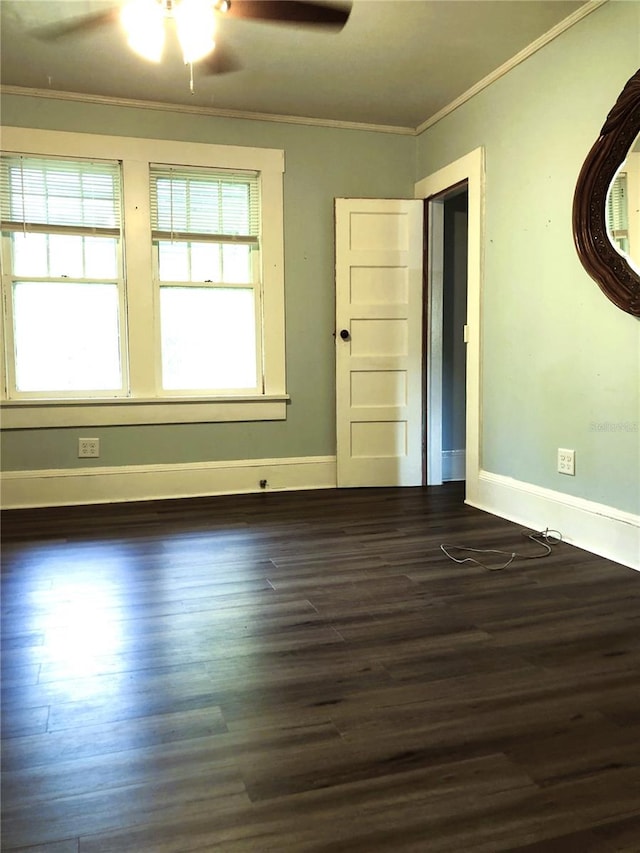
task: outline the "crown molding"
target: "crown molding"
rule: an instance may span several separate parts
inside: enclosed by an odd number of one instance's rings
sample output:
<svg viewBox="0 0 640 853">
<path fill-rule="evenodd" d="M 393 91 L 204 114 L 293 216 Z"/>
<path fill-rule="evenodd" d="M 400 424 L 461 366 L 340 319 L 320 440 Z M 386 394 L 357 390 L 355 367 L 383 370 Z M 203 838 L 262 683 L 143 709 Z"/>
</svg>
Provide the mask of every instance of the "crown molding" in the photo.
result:
<svg viewBox="0 0 640 853">
<path fill-rule="evenodd" d="M 164 112 L 190 114 L 212 117 L 323 127 L 369 132 L 385 133 L 414 136 L 416 132 L 414 128 L 390 125 L 383 125 L 327 119 L 232 110 L 201 106 L 159 102 L 80 93 L 5 85 L 0 87 L 0 96 L 13 95 L 74 102 L 96 104 Z"/>
<path fill-rule="evenodd" d="M 411 136 L 418 136 L 468 101 L 566 31 L 610 0 L 589 0 L 585 4 L 451 102 L 416 127 L 374 124 L 309 117 L 261 113 L 175 103 L 167 103 L 35 88 L 5 85 L 0 85 L 0 96 L 14 95 L 83 103 L 97 104 L 164 112 L 190 114 L 222 118 L 289 124 Z"/>
<path fill-rule="evenodd" d="M 513 69 L 574 25 L 609 1 L 610 0 L 591 0 L 552 28 L 477 83 L 453 101 L 419 125 L 414 132 L 416 136 L 428 129 Z"/>
</svg>

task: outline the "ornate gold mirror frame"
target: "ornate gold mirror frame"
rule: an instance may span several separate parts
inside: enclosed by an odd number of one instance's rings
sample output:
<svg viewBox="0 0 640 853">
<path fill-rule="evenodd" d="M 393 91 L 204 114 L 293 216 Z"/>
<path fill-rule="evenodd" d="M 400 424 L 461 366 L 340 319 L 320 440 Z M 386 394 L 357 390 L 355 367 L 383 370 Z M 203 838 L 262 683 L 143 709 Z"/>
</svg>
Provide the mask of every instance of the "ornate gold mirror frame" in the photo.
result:
<svg viewBox="0 0 640 853">
<path fill-rule="evenodd" d="M 575 191 L 573 209 L 573 231 L 575 244 L 581 261 L 586 270 L 612 302 L 624 311 L 636 317 L 640 317 L 640 277 L 624 256 L 617 251 L 609 236 L 606 219 L 607 194 L 615 176 L 631 149 L 640 130 L 640 69 L 627 83 L 609 114 L 598 138 L 588 155 L 580 173 Z"/>
</svg>

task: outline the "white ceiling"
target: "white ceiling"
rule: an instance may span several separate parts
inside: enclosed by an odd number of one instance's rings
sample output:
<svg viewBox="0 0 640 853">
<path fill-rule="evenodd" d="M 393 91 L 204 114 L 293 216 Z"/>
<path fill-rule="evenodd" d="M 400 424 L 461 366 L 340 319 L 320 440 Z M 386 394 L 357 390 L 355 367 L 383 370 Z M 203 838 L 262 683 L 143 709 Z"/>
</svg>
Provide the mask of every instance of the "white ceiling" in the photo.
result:
<svg viewBox="0 0 640 853">
<path fill-rule="evenodd" d="M 53 41 L 42 41 L 34 31 L 45 25 L 119 5 L 110 0 L 0 0 L 1 38 L 1 79 L 3 85 L 247 112 L 416 128 L 586 3 L 557 0 L 354 0 L 348 24 L 338 33 L 229 19 L 219 21 L 218 43 L 233 51 L 245 67 L 239 72 L 204 77 L 199 66 L 195 66 L 195 94 L 189 92 L 189 75 L 172 40 L 160 66 L 133 55 L 117 23 Z"/>
</svg>

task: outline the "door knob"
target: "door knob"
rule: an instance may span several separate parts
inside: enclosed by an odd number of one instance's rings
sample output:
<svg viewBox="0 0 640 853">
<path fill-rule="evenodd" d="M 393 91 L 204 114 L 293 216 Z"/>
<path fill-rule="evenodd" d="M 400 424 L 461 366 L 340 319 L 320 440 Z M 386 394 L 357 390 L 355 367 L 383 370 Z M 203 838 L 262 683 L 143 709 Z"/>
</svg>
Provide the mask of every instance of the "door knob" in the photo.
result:
<svg viewBox="0 0 640 853">
<path fill-rule="evenodd" d="M 340 336 L 342 340 L 346 340 L 345 341 L 349 339 L 350 335 L 349 331 L 343 328 L 340 332 Z"/>
</svg>

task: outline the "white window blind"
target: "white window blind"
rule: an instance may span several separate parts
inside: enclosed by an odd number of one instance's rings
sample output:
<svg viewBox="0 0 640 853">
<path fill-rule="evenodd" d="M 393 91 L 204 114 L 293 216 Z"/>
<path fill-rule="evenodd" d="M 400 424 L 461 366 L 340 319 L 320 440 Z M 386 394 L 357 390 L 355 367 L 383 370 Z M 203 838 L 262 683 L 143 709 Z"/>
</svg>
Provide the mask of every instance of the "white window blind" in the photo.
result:
<svg viewBox="0 0 640 853">
<path fill-rule="evenodd" d="M 619 171 L 610 187 L 607 200 L 607 226 L 611 237 L 619 249 L 623 252 L 628 252 L 629 246 L 628 202 L 627 197 L 627 174 Z"/>
<path fill-rule="evenodd" d="M 121 230 L 120 166 L 118 162 L 74 160 L 3 155 L 0 162 L 0 210 L 3 230 L 16 231 L 54 232 L 58 230 L 101 236 L 118 236 Z"/>
<path fill-rule="evenodd" d="M 619 173 L 615 178 L 610 188 L 607 203 L 607 216 L 609 228 L 614 233 L 628 228 L 627 180 L 627 173 Z"/>
<path fill-rule="evenodd" d="M 260 184 L 258 172 L 186 168 L 157 165 L 152 165 L 150 169 L 152 234 L 155 240 L 177 240 L 250 243 L 258 245 L 260 226 Z"/>
</svg>

